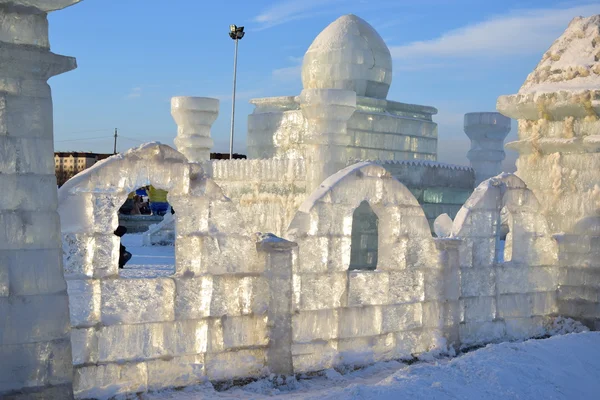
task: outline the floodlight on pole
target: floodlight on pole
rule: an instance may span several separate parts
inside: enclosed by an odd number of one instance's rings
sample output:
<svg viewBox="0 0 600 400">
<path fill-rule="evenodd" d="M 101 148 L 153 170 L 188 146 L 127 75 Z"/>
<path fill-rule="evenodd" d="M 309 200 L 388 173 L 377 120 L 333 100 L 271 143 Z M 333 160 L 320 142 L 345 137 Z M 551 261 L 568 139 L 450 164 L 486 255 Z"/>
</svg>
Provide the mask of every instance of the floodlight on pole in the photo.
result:
<svg viewBox="0 0 600 400">
<path fill-rule="evenodd" d="M 231 121 L 230 142 L 230 149 L 229 147 L 230 159 L 234 158 L 233 157 L 233 145 L 234 133 L 235 111 L 235 102 L 236 86 L 237 64 L 238 42 L 240 40 L 245 36 L 244 27 L 239 27 L 235 25 L 230 25 L 229 36 L 235 41 L 234 60 L 233 82 L 232 105 Z"/>
</svg>

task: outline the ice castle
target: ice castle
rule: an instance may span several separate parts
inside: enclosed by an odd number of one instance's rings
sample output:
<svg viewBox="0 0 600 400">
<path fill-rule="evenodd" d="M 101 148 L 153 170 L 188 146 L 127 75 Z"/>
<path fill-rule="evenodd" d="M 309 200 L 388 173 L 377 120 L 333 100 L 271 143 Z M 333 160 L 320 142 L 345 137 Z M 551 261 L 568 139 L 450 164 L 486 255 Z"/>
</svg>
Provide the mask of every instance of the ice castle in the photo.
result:
<svg viewBox="0 0 600 400">
<path fill-rule="evenodd" d="M 250 147 L 256 159 L 209 161 L 210 129 L 220 108 L 215 98 L 173 97 L 171 112 L 178 126 L 176 147 L 150 143 L 103 161 L 70 180 L 56 194 L 52 146 L 52 102 L 47 78 L 75 68 L 75 60 L 49 52 L 46 13 L 71 5 L 75 0 L 20 0 L 0 7 L 3 23 L 0 27 L 0 187 L 5 195 L 0 198 L 0 396 L 10 398 L 104 398 L 202 382 L 300 373 L 385 360 L 411 359 L 425 352 L 451 353 L 455 348 L 544 335 L 556 316 L 569 316 L 597 329 L 600 321 L 600 121 L 597 48 L 600 44 L 600 15 L 575 19 L 545 55 L 517 95 L 499 97 L 498 110 L 519 120 L 519 141 L 509 145 L 519 151 L 518 174 L 498 174 L 508 119 L 492 112 L 465 115 L 465 129 L 473 143 L 468 155 L 474 169 L 434 163 L 436 132 L 432 108 L 394 103 L 385 99 L 391 80 L 391 62 L 384 42 L 368 24 L 354 16 L 343 16 L 319 35 L 305 56 L 303 71 L 304 90 L 296 98 L 256 100 L 257 108 L 248 121 Z M 132 190 L 149 184 L 169 191 L 169 201 L 177 210 L 172 223 L 176 257 L 175 274 L 154 279 L 122 278 L 118 270 L 119 239 L 113 233 L 118 223 L 117 210 Z M 456 217 L 441 216 L 432 221 L 443 210 Z"/>
</svg>

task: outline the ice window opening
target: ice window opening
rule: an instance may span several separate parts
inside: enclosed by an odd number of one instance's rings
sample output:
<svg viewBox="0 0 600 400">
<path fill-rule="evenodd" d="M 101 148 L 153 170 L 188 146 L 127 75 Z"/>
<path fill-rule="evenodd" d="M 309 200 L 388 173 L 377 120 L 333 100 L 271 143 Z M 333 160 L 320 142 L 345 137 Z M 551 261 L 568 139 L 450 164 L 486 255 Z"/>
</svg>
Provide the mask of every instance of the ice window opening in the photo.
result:
<svg viewBox="0 0 600 400">
<path fill-rule="evenodd" d="M 510 262 L 512 259 L 512 234 L 510 230 L 511 220 L 512 217 L 506 207 L 503 207 L 500 212 L 500 219 L 498 227 L 498 233 L 496 255 L 496 263 Z"/>
<path fill-rule="evenodd" d="M 141 187 L 130 193 L 125 201 L 118 211 L 119 225 L 114 235 L 120 236 L 119 263 L 119 276 L 126 278 L 153 278 L 172 275 L 175 271 L 175 250 L 174 246 L 175 234 L 174 223 L 172 231 L 163 230 L 165 235 L 171 234 L 170 240 L 159 241 L 155 243 L 148 243 L 144 239 L 145 233 L 161 224 L 167 219 L 174 219 L 174 211 L 167 200 L 167 192 L 150 186 Z"/>
<path fill-rule="evenodd" d="M 351 256 L 349 270 L 375 270 L 377 266 L 378 256 L 378 229 L 379 221 L 378 217 L 372 209 L 367 201 L 362 201 L 359 206 L 354 210 L 353 215 L 351 239 Z"/>
</svg>

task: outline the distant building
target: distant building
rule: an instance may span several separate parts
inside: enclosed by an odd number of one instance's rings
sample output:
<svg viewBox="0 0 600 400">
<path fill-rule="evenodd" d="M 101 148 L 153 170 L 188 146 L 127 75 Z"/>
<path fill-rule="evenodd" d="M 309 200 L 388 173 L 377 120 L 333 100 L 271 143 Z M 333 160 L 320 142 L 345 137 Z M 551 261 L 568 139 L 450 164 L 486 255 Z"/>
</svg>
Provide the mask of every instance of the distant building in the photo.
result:
<svg viewBox="0 0 600 400">
<path fill-rule="evenodd" d="M 99 161 L 112 156 L 112 154 L 104 154 L 84 152 L 54 152 L 55 166 L 55 174 L 58 186 L 62 186 L 65 182 L 80 172 L 90 167 Z"/>
</svg>

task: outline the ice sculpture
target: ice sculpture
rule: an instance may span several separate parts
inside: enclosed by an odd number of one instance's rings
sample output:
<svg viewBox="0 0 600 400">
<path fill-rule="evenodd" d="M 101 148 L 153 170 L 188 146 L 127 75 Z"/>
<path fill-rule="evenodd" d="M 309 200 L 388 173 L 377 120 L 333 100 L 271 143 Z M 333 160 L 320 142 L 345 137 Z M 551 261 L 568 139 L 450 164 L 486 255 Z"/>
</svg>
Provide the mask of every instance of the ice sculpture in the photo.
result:
<svg viewBox="0 0 600 400">
<path fill-rule="evenodd" d="M 507 144 L 507 148 L 518 150 L 517 173 L 528 185 L 536 195 L 541 205 L 540 211 L 548 220 L 550 231 L 559 234 L 555 236 L 560 248 L 559 262 L 565 272 L 561 275 L 559 305 L 561 314 L 583 319 L 591 326 L 600 326 L 598 275 L 594 271 L 600 267 L 600 143 L 600 57 L 600 14 L 586 18 L 580 17 L 573 19 L 566 30 L 552 45 L 516 95 L 499 97 L 497 105 L 498 110 L 508 116 L 519 120 L 519 130 L 518 141 Z"/>
<path fill-rule="evenodd" d="M 212 98 L 179 96 L 171 98 L 171 113 L 177 125 L 177 137 L 173 140 L 178 150 L 187 157 L 189 161 L 194 162 L 206 161 L 210 159 L 210 151 L 214 143 L 211 137 L 210 132 L 211 127 L 218 115 L 219 109 L 219 100 Z"/>
<path fill-rule="evenodd" d="M 378 99 L 386 99 L 392 80 L 392 61 L 390 51 L 381 37 L 372 26 L 362 19 L 350 13 L 339 18 L 332 23 L 315 38 L 304 57 L 302 67 L 302 81 L 305 89 L 341 89 L 355 91 L 357 96 L 368 97 Z"/>
<path fill-rule="evenodd" d="M 356 93 L 356 112 L 348 119 L 349 142 L 344 145 L 346 165 L 358 160 L 410 160 L 417 159 L 435 161 L 437 156 L 437 126 L 431 119 L 438 111 L 432 107 L 401 103 L 386 99 L 392 79 L 392 64 L 389 49 L 374 28 L 361 18 L 351 14 L 340 17 L 323 30 L 315 39 L 304 56 L 302 74 L 304 89 L 329 89 L 350 90 Z M 305 156 L 305 149 L 302 145 L 306 134 L 306 120 L 293 96 L 255 99 L 250 101 L 257 107 L 248 119 L 248 158 L 301 158 Z"/>
<path fill-rule="evenodd" d="M 475 172 L 475 184 L 476 186 L 485 180 L 495 176 L 502 172 L 502 166 L 501 164 L 505 157 L 504 146 L 504 140 L 510 131 L 511 127 L 511 120 L 499 113 L 493 112 L 479 112 L 475 113 L 467 113 L 464 117 L 464 130 L 471 141 L 471 148 L 467 155 L 471 165 Z"/>
<path fill-rule="evenodd" d="M 453 220 L 445 213 L 440 215 L 435 219 L 434 224 L 434 231 L 437 237 L 442 237 L 440 238 L 449 237 L 451 234 Z"/>
<path fill-rule="evenodd" d="M 57 207 L 56 180 L 54 175 L 53 150 L 52 97 L 47 79 L 76 68 L 75 58 L 53 54 L 49 48 L 47 13 L 74 4 L 76 0 L 25 0 L 8 2 L 4 0 L 0 2 L 0 102 L 0 187 L 3 193 L 0 202 L 0 398 L 72 398 L 72 370 L 68 300 L 62 268 L 60 245 L 60 228 Z"/>
</svg>

